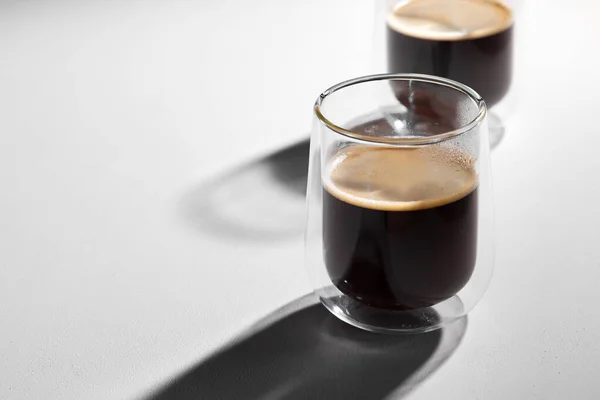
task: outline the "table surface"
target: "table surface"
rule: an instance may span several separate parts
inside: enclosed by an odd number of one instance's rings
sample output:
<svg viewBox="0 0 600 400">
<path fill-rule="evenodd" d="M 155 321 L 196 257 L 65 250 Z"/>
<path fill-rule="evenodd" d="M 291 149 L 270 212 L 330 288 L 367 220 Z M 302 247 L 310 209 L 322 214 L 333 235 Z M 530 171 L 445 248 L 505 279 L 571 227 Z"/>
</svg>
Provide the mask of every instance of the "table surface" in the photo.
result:
<svg viewBox="0 0 600 400">
<path fill-rule="evenodd" d="M 597 39 L 600 35 L 598 2 L 580 1 L 529 1 L 522 7 L 517 56 L 516 110 L 507 123 L 507 134 L 492 154 L 497 223 L 495 276 L 485 297 L 466 319 L 435 334 L 396 338 L 367 334 L 339 323 L 314 303 L 302 264 L 306 138 L 311 126 L 311 106 L 317 94 L 335 82 L 369 72 L 373 3 L 359 0 L 261 1 L 5 1 L 0 6 L 0 279 L 0 398 L 5 399 L 387 398 L 450 399 L 588 399 L 600 397 L 600 289 L 600 214 L 592 205 L 600 202 L 598 113 L 599 93 Z"/>
</svg>

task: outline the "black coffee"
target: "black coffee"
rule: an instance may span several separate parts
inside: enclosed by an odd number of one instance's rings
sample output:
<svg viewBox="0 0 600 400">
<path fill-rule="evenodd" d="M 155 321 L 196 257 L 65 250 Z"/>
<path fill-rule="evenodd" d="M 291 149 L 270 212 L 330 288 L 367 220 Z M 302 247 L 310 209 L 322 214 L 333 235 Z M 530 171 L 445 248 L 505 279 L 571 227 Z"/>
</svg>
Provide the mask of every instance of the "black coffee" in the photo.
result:
<svg viewBox="0 0 600 400">
<path fill-rule="evenodd" d="M 512 12 L 503 4 L 490 0 L 414 0 L 396 7 L 387 19 L 387 47 L 389 72 L 400 73 L 419 73 L 435 75 L 455 80 L 467 85 L 479 93 L 490 107 L 499 102 L 509 90 L 512 73 L 512 47 L 513 25 Z"/>
<path fill-rule="evenodd" d="M 386 148 L 366 146 L 348 146 L 339 151 L 333 159 L 325 181 L 323 193 L 323 219 L 325 263 L 331 280 L 340 291 L 364 304 L 383 309 L 410 310 L 434 305 L 455 295 L 470 279 L 476 260 L 477 232 L 477 176 L 472 158 L 462 151 L 454 147 Z"/>
</svg>

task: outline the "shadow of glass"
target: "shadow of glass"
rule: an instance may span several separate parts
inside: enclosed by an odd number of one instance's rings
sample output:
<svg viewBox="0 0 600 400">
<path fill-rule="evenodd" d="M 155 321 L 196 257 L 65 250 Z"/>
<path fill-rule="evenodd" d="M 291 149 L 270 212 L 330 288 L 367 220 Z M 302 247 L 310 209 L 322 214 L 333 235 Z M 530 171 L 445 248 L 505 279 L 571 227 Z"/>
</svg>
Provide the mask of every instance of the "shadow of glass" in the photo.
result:
<svg viewBox="0 0 600 400">
<path fill-rule="evenodd" d="M 424 334 L 400 336 L 383 335 L 366 332 L 350 326 L 340 321 L 309 297 L 305 297 L 290 304 L 256 325 L 231 345 L 201 362 L 150 395 L 144 400 L 249 399 L 269 400 L 274 399 L 367 399 L 400 398 L 414 389 L 446 360 L 460 343 L 466 328 L 466 319 L 460 320 L 440 330 Z"/>
<path fill-rule="evenodd" d="M 491 110 L 488 115 L 489 139 L 490 145 L 490 149 L 493 150 L 501 143 L 504 137 L 505 133 L 505 128 L 502 119 L 496 114 Z"/>
<path fill-rule="evenodd" d="M 301 236 L 304 229 L 305 217 L 305 196 L 308 167 L 309 141 L 303 141 L 258 160 L 238 167 L 197 186 L 184 195 L 179 204 L 179 212 L 185 221 L 202 232 L 224 236 L 230 239 L 237 239 L 251 241 L 265 241 L 280 240 Z"/>
</svg>

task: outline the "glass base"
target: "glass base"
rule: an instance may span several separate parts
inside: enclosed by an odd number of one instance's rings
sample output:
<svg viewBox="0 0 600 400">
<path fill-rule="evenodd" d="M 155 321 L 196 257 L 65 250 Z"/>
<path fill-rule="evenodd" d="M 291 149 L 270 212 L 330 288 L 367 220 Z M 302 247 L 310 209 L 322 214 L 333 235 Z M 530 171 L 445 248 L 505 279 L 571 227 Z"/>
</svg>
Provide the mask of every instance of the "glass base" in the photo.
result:
<svg viewBox="0 0 600 400">
<path fill-rule="evenodd" d="M 491 110 L 488 115 L 489 138 L 490 144 L 490 148 L 493 149 L 499 145 L 503 138 L 505 133 L 505 128 L 502 119 L 496 114 Z"/>
<path fill-rule="evenodd" d="M 460 318 L 465 314 L 463 304 L 459 297 L 455 296 L 434 306 L 410 311 L 398 311 L 375 308 L 364 304 L 342 293 L 333 286 L 329 286 L 316 292 L 324 306 L 339 319 L 349 324 L 367 331 L 391 334 L 407 334 L 427 332 L 436 330 Z"/>
</svg>

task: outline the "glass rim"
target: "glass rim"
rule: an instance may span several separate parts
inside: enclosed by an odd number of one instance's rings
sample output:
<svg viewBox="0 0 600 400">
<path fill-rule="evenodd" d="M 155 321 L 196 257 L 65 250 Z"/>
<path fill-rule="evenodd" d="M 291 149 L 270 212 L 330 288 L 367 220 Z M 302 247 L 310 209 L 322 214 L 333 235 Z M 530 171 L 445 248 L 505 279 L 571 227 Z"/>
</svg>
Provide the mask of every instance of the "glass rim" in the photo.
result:
<svg viewBox="0 0 600 400">
<path fill-rule="evenodd" d="M 363 76 L 344 81 L 332 86 L 321 93 L 315 102 L 314 107 L 314 112 L 319 121 L 331 130 L 344 136 L 368 142 L 395 145 L 420 145 L 431 144 L 441 142 L 461 135 L 472 130 L 481 123 L 487 114 L 487 107 L 484 100 L 476 91 L 469 87 L 456 81 L 431 75 L 411 73 L 394 73 L 390 74 L 376 74 Z M 329 120 L 322 112 L 322 106 L 327 98 L 334 93 L 340 90 L 351 86 L 383 80 L 392 81 L 416 81 L 429 83 L 446 86 L 463 93 L 476 103 L 478 109 L 478 113 L 473 119 L 459 128 L 449 131 L 425 137 L 380 137 L 368 135 L 341 127 Z"/>
</svg>

